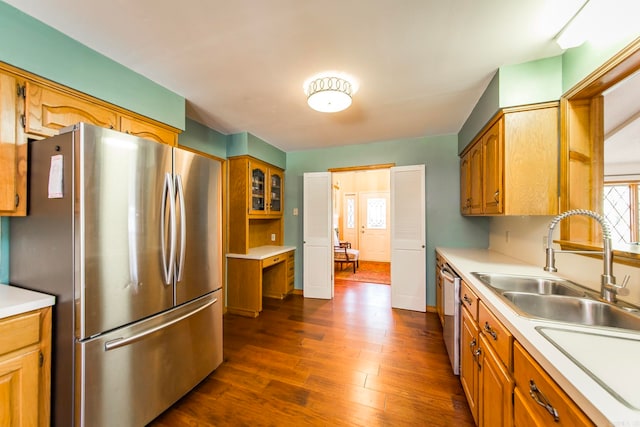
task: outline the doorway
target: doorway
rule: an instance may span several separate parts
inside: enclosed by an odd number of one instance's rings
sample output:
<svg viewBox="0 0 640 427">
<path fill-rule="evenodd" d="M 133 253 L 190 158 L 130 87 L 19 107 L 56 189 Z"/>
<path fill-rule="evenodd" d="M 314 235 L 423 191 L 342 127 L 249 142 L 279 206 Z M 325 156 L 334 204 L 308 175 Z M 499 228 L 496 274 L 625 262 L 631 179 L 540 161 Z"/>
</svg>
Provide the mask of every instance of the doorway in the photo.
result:
<svg viewBox="0 0 640 427">
<path fill-rule="evenodd" d="M 360 170 L 354 169 L 340 171 L 332 170 L 333 216 L 332 226 L 337 232 L 340 242 L 348 245 L 360 253 L 356 269 L 346 268 L 341 264 L 335 263 L 334 268 L 334 277 L 338 280 L 349 280 L 361 282 L 379 283 L 389 285 L 391 281 L 390 275 L 391 251 L 389 219 L 390 215 L 390 167 L 381 167 Z"/>
</svg>

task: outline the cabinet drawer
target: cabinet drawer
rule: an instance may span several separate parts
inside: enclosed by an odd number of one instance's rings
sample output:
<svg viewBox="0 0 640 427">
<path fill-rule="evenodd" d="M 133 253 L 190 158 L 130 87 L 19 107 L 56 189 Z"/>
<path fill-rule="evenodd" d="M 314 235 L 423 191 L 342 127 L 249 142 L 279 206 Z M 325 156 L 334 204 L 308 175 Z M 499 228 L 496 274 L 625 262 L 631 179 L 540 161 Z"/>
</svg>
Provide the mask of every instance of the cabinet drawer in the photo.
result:
<svg viewBox="0 0 640 427">
<path fill-rule="evenodd" d="M 480 330 L 487 338 L 487 340 L 494 350 L 497 355 L 505 366 L 511 371 L 512 365 L 512 349 L 513 337 L 500 321 L 494 316 L 484 304 L 480 301 L 478 305 L 478 321 Z"/>
<path fill-rule="evenodd" d="M 463 280 L 461 283 L 460 297 L 462 305 L 467 309 L 473 320 L 478 321 L 478 297 Z"/>
<path fill-rule="evenodd" d="M 40 339 L 40 312 L 30 312 L 30 313 L 13 316 L 0 321 L 0 355 L 8 353 L 33 344 L 37 344 Z"/>
<path fill-rule="evenodd" d="M 514 400 L 514 417 L 518 426 L 542 426 L 546 425 L 563 426 L 590 426 L 594 425 L 569 397 L 528 353 L 519 343 L 514 342 L 514 375 L 516 386 Z M 555 410 L 557 415 L 557 422 L 547 409 L 536 401 L 536 396 L 541 402 L 545 402 Z"/>
<path fill-rule="evenodd" d="M 282 262 L 286 260 L 286 254 L 279 254 L 274 256 L 267 258 L 262 261 L 262 265 L 264 269 L 265 268 L 276 264 Z"/>
</svg>

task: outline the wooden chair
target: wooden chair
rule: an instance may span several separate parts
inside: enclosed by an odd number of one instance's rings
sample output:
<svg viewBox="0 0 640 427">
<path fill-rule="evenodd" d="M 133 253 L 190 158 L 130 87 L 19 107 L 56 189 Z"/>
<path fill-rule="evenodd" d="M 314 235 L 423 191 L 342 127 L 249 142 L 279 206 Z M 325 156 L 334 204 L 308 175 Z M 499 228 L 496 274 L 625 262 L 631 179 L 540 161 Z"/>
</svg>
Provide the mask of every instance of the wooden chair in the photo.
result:
<svg viewBox="0 0 640 427">
<path fill-rule="evenodd" d="M 352 249 L 350 242 L 340 242 L 337 230 L 335 230 L 334 235 L 334 262 L 340 265 L 341 270 L 343 269 L 345 264 L 351 263 L 353 266 L 353 272 L 356 273 L 356 268 L 359 267 L 359 251 L 356 249 Z"/>
</svg>

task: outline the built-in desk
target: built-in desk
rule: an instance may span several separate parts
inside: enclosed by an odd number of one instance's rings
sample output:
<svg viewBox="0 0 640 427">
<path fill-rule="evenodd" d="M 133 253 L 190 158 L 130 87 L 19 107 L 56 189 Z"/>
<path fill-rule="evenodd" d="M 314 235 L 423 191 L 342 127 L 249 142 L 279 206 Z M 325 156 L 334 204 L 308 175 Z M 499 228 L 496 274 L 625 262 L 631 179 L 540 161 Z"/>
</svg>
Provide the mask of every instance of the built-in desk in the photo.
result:
<svg viewBox="0 0 640 427">
<path fill-rule="evenodd" d="M 227 259 L 227 312 L 246 316 L 257 317 L 262 310 L 262 297 L 283 299 L 294 289 L 294 256 L 295 246 L 262 246 L 249 249 L 247 254 L 230 253 L 226 255 Z"/>
</svg>

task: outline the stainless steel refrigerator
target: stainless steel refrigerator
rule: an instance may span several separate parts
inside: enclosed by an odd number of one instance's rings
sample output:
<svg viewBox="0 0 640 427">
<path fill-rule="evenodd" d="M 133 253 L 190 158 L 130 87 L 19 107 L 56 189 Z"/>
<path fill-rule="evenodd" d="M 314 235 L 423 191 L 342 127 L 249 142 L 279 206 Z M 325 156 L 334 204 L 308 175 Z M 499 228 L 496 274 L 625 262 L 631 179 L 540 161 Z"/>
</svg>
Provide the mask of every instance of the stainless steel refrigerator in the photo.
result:
<svg viewBox="0 0 640 427">
<path fill-rule="evenodd" d="M 55 295 L 53 335 L 52 392 L 52 423 L 57 426 L 143 426 L 165 410 L 222 363 L 222 323 L 221 162 L 197 154 L 111 130 L 81 123 L 63 130 L 59 136 L 29 143 L 29 169 L 28 216 L 10 220 L 10 280 L 12 284 Z"/>
</svg>

